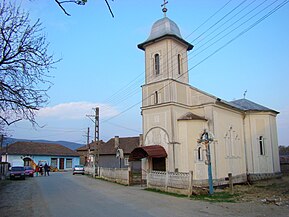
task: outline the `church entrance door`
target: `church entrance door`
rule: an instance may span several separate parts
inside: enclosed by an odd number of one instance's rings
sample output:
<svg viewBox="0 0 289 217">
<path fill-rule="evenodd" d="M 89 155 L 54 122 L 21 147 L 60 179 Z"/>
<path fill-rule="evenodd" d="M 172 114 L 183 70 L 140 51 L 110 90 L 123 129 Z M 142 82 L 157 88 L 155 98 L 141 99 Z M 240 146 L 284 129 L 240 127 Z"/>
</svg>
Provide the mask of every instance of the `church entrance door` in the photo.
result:
<svg viewBox="0 0 289 217">
<path fill-rule="evenodd" d="M 165 161 L 166 163 L 165 159 L 167 159 L 163 157 L 161 158 L 152 158 L 152 164 L 153 170 L 160 171 L 166 171 L 166 165 Z"/>
</svg>

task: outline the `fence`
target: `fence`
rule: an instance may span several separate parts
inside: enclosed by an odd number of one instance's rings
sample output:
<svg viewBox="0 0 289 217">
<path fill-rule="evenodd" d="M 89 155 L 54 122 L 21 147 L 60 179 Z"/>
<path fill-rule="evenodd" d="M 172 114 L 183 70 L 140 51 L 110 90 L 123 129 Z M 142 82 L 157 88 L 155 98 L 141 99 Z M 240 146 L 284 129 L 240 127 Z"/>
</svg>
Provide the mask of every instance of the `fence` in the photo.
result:
<svg viewBox="0 0 289 217">
<path fill-rule="evenodd" d="M 85 174 L 87 174 L 93 176 L 96 174 L 97 174 L 95 170 L 95 167 L 91 166 L 87 166 L 83 169 L 85 169 Z"/>
<path fill-rule="evenodd" d="M 193 172 L 186 173 L 180 172 L 172 172 L 156 171 L 152 171 L 148 173 L 147 174 L 147 187 L 149 188 L 153 188 L 161 190 L 168 192 L 186 194 L 191 195 L 192 191 L 193 179 Z"/>
<path fill-rule="evenodd" d="M 129 172 L 128 168 L 104 168 L 100 167 L 99 170 L 99 176 L 104 179 L 115 182 L 122 184 L 129 185 L 130 183 L 130 170 Z"/>
<path fill-rule="evenodd" d="M 90 167 L 89 166 L 85 167 L 85 173 L 93 176 L 95 174 L 104 179 L 110 181 L 126 185 L 130 185 L 131 179 L 131 173 L 129 169 L 127 168 L 106 168 L 100 167 L 95 169 L 97 170 L 94 172 L 94 167 Z"/>
<path fill-rule="evenodd" d="M 5 179 L 6 176 L 9 168 L 9 164 L 7 163 L 1 163 L 0 161 L 0 179 Z"/>
</svg>

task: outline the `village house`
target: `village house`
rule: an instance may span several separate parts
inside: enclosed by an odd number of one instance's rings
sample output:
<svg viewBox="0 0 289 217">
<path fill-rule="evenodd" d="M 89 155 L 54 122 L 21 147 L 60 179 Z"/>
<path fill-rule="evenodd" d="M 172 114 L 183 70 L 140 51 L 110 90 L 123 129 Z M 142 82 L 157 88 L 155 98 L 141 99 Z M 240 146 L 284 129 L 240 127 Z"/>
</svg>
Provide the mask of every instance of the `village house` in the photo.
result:
<svg viewBox="0 0 289 217">
<path fill-rule="evenodd" d="M 46 163 L 53 168 L 60 170 L 71 170 L 74 166 L 79 164 L 79 159 L 80 161 L 79 155 L 77 152 L 58 144 L 43 143 L 33 142 L 17 142 L 7 146 L 7 148 L 2 148 L 1 152 L 2 158 L 2 162 L 8 162 L 11 164 L 15 161 L 19 161 L 23 160 L 23 165 L 27 166 L 31 166 L 34 168 L 38 165 L 43 165 Z"/>
<path fill-rule="evenodd" d="M 201 135 L 206 131 L 210 137 L 210 159 L 212 167 L 212 177 L 216 185 L 227 178 L 229 173 L 234 177 L 235 182 L 244 182 L 248 179 L 260 179 L 274 176 L 280 174 L 276 121 L 277 111 L 258 104 L 245 98 L 229 102 L 190 85 L 189 81 L 188 60 L 187 54 L 194 46 L 182 38 L 179 28 L 175 22 L 165 16 L 153 24 L 148 39 L 137 46 L 145 53 L 145 82 L 142 88 L 142 101 L 143 147 L 135 148 L 130 157 L 131 161 L 142 159 L 142 168 L 146 171 L 155 170 L 173 172 L 193 172 L 193 180 L 202 183 L 207 183 L 208 177 L 208 169 L 207 146 L 200 142 Z"/>
<path fill-rule="evenodd" d="M 80 156 L 80 164 L 83 165 L 87 165 L 87 163 L 91 161 L 91 163 L 93 159 L 89 159 L 91 158 L 89 156 L 93 154 L 95 150 L 96 146 L 96 143 L 92 142 L 87 145 L 82 146 L 76 149 L 76 151 Z M 102 140 L 98 142 L 101 144 L 104 143 Z"/>
<path fill-rule="evenodd" d="M 130 167 L 135 170 L 140 170 L 141 166 L 141 160 L 135 161 L 130 165 L 128 161 L 130 153 L 137 147 L 141 146 L 140 141 L 143 140 L 139 136 L 135 137 L 120 137 L 116 136 L 106 142 L 100 141 L 99 150 L 99 162 L 98 166 L 105 168 L 126 168 Z M 95 150 L 96 146 L 94 142 L 93 142 L 88 145 L 83 146 L 75 150 L 81 155 L 81 164 L 86 165 L 93 162 L 93 158 L 96 154 Z"/>
</svg>

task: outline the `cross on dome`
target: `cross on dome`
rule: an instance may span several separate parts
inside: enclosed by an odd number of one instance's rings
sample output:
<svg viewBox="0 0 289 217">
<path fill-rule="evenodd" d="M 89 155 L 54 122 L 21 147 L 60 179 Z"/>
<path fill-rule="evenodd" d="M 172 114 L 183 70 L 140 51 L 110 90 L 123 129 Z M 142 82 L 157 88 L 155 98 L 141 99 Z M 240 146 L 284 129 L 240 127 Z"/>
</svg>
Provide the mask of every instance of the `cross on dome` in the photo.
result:
<svg viewBox="0 0 289 217">
<path fill-rule="evenodd" d="M 164 0 L 164 3 L 160 6 L 163 7 L 162 10 L 164 14 L 164 17 L 166 17 L 167 7 L 166 9 L 166 4 L 168 4 L 168 1 Z"/>
</svg>

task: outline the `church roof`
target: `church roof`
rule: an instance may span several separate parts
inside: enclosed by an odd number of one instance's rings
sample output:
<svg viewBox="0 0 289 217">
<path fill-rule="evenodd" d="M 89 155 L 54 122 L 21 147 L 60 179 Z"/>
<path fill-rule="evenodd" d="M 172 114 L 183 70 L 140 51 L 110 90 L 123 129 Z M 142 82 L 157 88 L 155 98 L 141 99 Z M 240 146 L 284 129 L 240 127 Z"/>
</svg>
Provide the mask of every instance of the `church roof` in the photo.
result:
<svg viewBox="0 0 289 217">
<path fill-rule="evenodd" d="M 235 100 L 228 103 L 232 106 L 235 107 L 244 111 L 269 111 L 277 113 L 280 113 L 271 109 L 256 103 L 246 99 L 238 99 L 240 100 Z"/>
<path fill-rule="evenodd" d="M 144 50 L 144 46 L 149 43 L 164 37 L 166 36 L 170 36 L 179 40 L 188 46 L 187 50 L 191 50 L 193 47 L 193 46 L 182 38 L 179 28 L 175 22 L 170 19 L 166 17 L 165 17 L 161 19 L 160 19 L 154 23 L 151 29 L 150 35 L 146 41 L 138 45 L 138 48 Z"/>
</svg>

